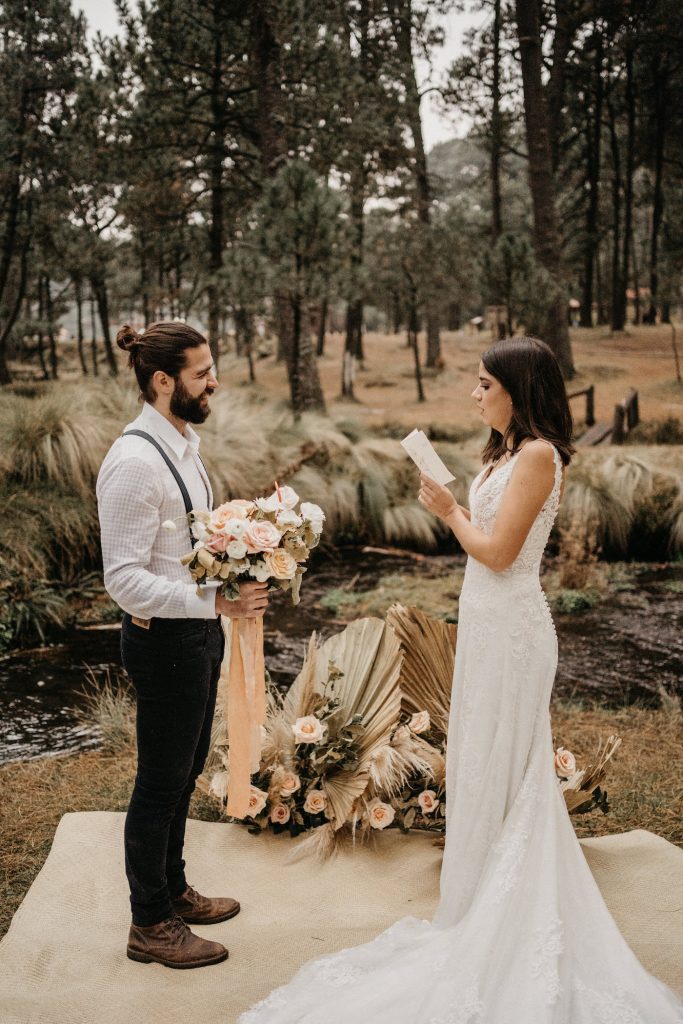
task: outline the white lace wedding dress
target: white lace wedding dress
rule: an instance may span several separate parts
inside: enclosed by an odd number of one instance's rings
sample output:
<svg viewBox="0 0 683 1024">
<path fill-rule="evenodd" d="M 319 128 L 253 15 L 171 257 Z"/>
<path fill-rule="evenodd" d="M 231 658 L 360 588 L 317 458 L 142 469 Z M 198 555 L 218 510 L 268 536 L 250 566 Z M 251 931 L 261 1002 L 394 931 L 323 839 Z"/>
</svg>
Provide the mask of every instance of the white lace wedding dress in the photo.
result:
<svg viewBox="0 0 683 1024">
<path fill-rule="evenodd" d="M 433 922 L 404 918 L 370 942 L 306 964 L 292 980 L 241 1016 L 237 1024 L 347 1024 L 362 1020 L 375 1024 L 675 1024 L 683 1021 L 683 1005 L 672 991 L 646 972 L 626 943 L 608 911 L 575 836 L 555 774 L 548 706 L 557 663 L 557 643 L 553 623 L 539 580 L 540 561 L 558 508 L 562 474 L 560 456 L 555 449 L 555 485 L 513 566 L 497 574 L 470 557 L 460 600 L 458 638 L 448 744 L 447 785 L 447 836 L 441 879 L 441 899 Z M 515 456 L 487 478 L 483 469 L 469 491 L 472 523 L 490 534 L 504 490 L 515 467 Z"/>
</svg>

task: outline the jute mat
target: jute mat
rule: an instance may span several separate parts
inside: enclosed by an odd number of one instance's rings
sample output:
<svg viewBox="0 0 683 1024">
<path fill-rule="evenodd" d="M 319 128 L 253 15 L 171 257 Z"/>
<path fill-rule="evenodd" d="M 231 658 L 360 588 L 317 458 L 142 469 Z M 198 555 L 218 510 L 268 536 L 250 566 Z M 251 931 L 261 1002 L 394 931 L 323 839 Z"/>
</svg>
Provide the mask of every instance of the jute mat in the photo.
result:
<svg viewBox="0 0 683 1024">
<path fill-rule="evenodd" d="M 309 859 L 288 865 L 284 860 L 293 846 L 287 837 L 251 836 L 240 826 L 192 821 L 188 823 L 187 859 L 190 882 L 208 895 L 231 894 L 242 900 L 242 913 L 232 921 L 195 931 L 226 944 L 232 952 L 226 963 L 189 972 L 132 963 L 124 956 L 129 916 L 122 852 L 123 815 L 105 812 L 68 814 L 60 822 L 50 855 L 19 909 L 0 948 L 0 1022 L 8 1024 L 233 1024 L 240 1012 L 287 979 L 308 959 L 369 939 L 404 914 L 430 918 L 436 904 L 441 855 L 427 836 L 381 833 L 376 848 L 356 848 L 322 865 Z M 624 934 L 646 967 L 683 995 L 683 852 L 651 833 L 638 831 L 582 844 L 601 889 Z"/>
</svg>

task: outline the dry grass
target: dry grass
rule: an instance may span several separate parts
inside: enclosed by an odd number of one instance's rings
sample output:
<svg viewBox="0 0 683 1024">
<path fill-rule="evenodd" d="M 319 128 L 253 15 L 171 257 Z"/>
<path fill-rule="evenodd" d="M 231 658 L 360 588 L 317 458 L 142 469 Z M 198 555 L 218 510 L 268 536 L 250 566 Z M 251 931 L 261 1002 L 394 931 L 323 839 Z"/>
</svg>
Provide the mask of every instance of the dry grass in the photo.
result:
<svg viewBox="0 0 683 1024">
<path fill-rule="evenodd" d="M 578 704 L 558 704 L 552 708 L 552 723 L 556 746 L 560 744 L 571 750 L 582 764 L 592 759 L 600 741 L 612 734 L 618 734 L 623 742 L 611 761 L 604 786 L 607 791 L 611 810 L 607 815 L 597 812 L 587 815 L 574 815 L 571 820 L 579 837 L 607 835 L 640 828 L 656 833 L 683 848 L 683 792 L 680 763 L 680 748 L 683 737 L 683 721 L 679 709 L 665 708 L 654 710 L 632 706 L 619 709 L 584 708 Z"/>
<path fill-rule="evenodd" d="M 624 740 L 611 764 L 606 783 L 611 809 L 606 817 L 600 812 L 571 817 L 578 836 L 598 836 L 640 828 L 651 830 L 683 848 L 683 814 L 680 771 L 681 715 L 674 709 L 652 711 L 634 706 L 613 710 L 558 704 L 551 710 L 555 738 L 584 761 L 594 754 L 600 739 L 617 732 Z M 134 778 L 134 757 L 131 748 L 113 755 L 95 751 L 59 758 L 43 758 L 0 767 L 0 800 L 4 811 L 0 866 L 2 889 L 0 896 L 0 935 L 5 933 L 13 915 L 48 855 L 58 823 L 64 813 L 79 811 L 125 811 Z M 202 820 L 217 821 L 219 813 L 214 801 L 195 793 L 190 814 Z"/>
</svg>

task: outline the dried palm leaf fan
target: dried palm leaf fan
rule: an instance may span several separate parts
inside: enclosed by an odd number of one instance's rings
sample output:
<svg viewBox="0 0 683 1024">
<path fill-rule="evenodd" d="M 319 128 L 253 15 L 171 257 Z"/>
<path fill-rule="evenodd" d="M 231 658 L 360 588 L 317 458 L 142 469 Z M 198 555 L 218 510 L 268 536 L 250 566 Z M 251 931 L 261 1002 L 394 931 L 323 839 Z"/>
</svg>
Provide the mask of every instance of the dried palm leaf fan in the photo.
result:
<svg viewBox="0 0 683 1024">
<path fill-rule="evenodd" d="M 588 802 L 597 788 L 603 781 L 607 773 L 607 764 L 620 745 L 622 739 L 617 736 L 609 736 L 606 741 L 599 746 L 595 762 L 576 772 L 568 779 L 560 784 L 569 814 Z"/>
<path fill-rule="evenodd" d="M 411 714 L 425 710 L 429 712 L 433 737 L 438 742 L 446 740 L 451 696 L 457 626 L 430 617 L 415 607 L 407 608 L 395 603 L 388 611 L 386 621 L 396 634 L 403 658 L 399 684 L 402 694 L 402 711 Z"/>
<path fill-rule="evenodd" d="M 282 716 L 290 725 L 299 717 L 311 712 L 314 693 L 322 696 L 332 665 L 343 674 L 335 682 L 335 695 L 339 701 L 339 711 L 328 720 L 329 731 L 337 732 L 358 717 L 362 719 L 363 728 L 358 738 L 358 767 L 352 771 L 340 771 L 327 777 L 324 784 L 331 819 L 335 829 L 341 828 L 351 813 L 355 802 L 367 789 L 374 754 L 387 744 L 399 720 L 401 705 L 401 695 L 398 684 L 402 657 L 394 632 L 380 619 L 367 618 L 358 620 L 319 647 L 311 643 L 301 671 L 285 698 Z"/>
</svg>

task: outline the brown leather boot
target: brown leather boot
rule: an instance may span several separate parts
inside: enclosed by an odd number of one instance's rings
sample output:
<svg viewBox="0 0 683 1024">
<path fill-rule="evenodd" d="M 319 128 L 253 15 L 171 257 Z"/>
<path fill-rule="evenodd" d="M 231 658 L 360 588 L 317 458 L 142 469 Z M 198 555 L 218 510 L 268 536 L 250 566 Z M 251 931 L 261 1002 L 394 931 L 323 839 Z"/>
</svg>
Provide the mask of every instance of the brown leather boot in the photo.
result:
<svg viewBox="0 0 683 1024">
<path fill-rule="evenodd" d="M 188 924 L 202 924 L 206 925 L 225 921 L 237 915 L 240 910 L 239 902 L 231 898 L 210 898 L 202 896 L 189 885 L 184 893 L 177 899 L 172 901 L 175 912 Z"/>
<path fill-rule="evenodd" d="M 170 968 L 183 969 L 190 969 L 218 963 L 228 958 L 228 950 L 221 944 L 204 939 L 192 933 L 180 917 L 175 916 L 155 925 L 142 927 L 131 924 L 126 955 L 132 960 L 143 963 L 158 963 Z"/>
</svg>

